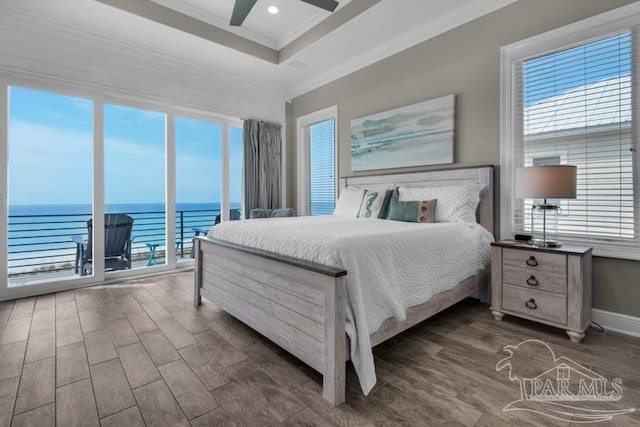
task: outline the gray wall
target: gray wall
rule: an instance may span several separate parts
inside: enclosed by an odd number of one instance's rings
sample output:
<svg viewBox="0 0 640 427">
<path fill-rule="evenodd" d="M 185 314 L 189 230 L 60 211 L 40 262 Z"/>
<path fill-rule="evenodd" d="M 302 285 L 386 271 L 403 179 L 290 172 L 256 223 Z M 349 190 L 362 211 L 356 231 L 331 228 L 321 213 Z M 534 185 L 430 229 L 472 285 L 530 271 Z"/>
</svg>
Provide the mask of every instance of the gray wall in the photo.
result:
<svg viewBox="0 0 640 427">
<path fill-rule="evenodd" d="M 460 165 L 499 164 L 500 82 L 500 47 L 632 2 L 628 0 L 521 0 L 506 7 L 397 54 L 292 100 L 287 116 L 288 130 L 287 146 L 289 191 L 286 205 L 295 207 L 296 147 L 295 121 L 297 117 L 333 105 L 338 105 L 339 171 L 341 176 L 351 175 L 349 153 L 350 119 L 453 93 L 456 94 L 456 124 L 455 161 Z M 640 287 L 637 279 L 640 275 L 640 262 L 596 257 L 594 264 L 594 307 L 624 314 L 640 317 Z M 496 185 L 499 185 L 499 170 L 496 169 Z"/>
</svg>

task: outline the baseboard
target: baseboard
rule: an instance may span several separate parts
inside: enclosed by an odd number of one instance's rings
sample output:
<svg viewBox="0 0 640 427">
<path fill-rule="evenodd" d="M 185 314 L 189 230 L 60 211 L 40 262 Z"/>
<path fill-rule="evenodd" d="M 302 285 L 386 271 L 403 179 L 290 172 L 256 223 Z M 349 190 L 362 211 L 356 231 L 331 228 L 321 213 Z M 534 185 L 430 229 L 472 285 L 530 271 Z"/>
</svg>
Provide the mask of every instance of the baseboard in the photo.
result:
<svg viewBox="0 0 640 427">
<path fill-rule="evenodd" d="M 640 337 L 640 317 L 636 317 L 598 309 L 592 309 L 592 320 L 603 326 L 607 330 L 633 336 Z"/>
</svg>

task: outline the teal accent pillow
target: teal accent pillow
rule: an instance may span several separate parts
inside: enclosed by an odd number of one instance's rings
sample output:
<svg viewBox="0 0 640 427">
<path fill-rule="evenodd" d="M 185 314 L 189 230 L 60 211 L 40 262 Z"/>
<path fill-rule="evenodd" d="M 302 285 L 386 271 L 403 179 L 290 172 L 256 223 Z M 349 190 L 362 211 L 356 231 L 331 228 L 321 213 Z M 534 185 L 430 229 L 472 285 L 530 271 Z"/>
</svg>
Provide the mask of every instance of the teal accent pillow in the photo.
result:
<svg viewBox="0 0 640 427">
<path fill-rule="evenodd" d="M 390 204 L 392 199 L 398 199 L 398 194 L 397 189 L 393 189 L 386 191 L 380 212 L 378 216 L 379 219 L 387 219 L 389 212 Z"/>
<path fill-rule="evenodd" d="M 271 216 L 271 209 L 263 209 L 258 208 L 251 210 L 250 215 L 250 219 L 268 218 Z"/>
<path fill-rule="evenodd" d="M 433 223 L 435 218 L 435 209 L 437 200 L 435 199 L 427 201 L 400 201 L 392 199 L 390 203 L 389 214 L 388 219 L 398 221 L 428 223 Z"/>
<path fill-rule="evenodd" d="M 272 218 L 279 217 L 291 217 L 295 216 L 295 212 L 293 209 L 289 208 L 281 208 L 279 209 L 274 209 L 272 210 L 270 215 Z"/>
</svg>

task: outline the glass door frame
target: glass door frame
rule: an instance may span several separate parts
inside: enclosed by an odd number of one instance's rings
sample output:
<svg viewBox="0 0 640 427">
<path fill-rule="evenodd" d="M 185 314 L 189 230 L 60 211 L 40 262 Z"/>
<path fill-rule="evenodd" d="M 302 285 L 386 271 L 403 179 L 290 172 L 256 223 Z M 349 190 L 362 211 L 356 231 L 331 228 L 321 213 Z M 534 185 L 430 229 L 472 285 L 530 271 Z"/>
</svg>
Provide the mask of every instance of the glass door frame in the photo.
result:
<svg viewBox="0 0 640 427">
<path fill-rule="evenodd" d="M 102 87 L 92 87 L 81 84 L 64 84 L 36 78 L 25 79 L 11 73 L 3 73 L 0 77 L 0 167 L 0 221 L 3 225 L 0 229 L 0 301 L 10 299 L 80 288 L 130 277 L 141 277 L 193 267 L 194 261 L 188 258 L 177 260 L 175 247 L 176 169 L 175 120 L 176 116 L 220 123 L 222 127 L 221 210 L 221 221 L 229 221 L 229 127 L 243 128 L 243 120 L 193 109 L 173 106 L 168 102 L 132 95 L 114 94 L 113 90 Z M 7 245 L 8 229 L 8 184 L 9 100 L 9 89 L 11 85 L 63 95 L 88 99 L 93 102 L 93 211 L 93 274 L 89 276 L 71 276 L 63 278 L 35 280 L 26 286 L 8 287 L 8 250 Z M 166 263 L 162 265 L 110 272 L 104 272 L 104 233 L 105 185 L 104 108 L 107 104 L 148 110 L 165 114 L 165 209 Z"/>
<path fill-rule="evenodd" d="M 243 120 L 231 118 L 220 115 L 210 114 L 203 112 L 190 109 L 177 108 L 172 111 L 171 121 L 172 137 L 171 145 L 173 156 L 173 169 L 172 184 L 173 196 L 172 214 L 175 222 L 176 202 L 176 187 L 177 183 L 175 165 L 176 158 L 175 129 L 175 118 L 182 118 L 217 123 L 221 124 L 221 164 L 220 177 L 221 181 L 220 216 L 221 223 L 230 219 L 229 212 L 229 128 L 234 127 L 243 128 Z M 174 254 L 172 258 L 177 268 L 182 268 L 194 265 L 194 260 L 189 258 L 182 258 L 176 261 L 175 252 L 175 243 L 173 245 Z M 174 241 L 175 242 L 175 227 L 174 229 Z"/>
<path fill-rule="evenodd" d="M 9 116 L 8 82 L 4 79 L 0 78 L 0 299 L 7 299 L 9 294 L 8 287 L 8 204 L 7 198 L 8 188 L 8 138 Z"/>
<path fill-rule="evenodd" d="M 102 114 L 102 127 L 100 135 L 102 139 L 101 152 L 102 181 L 100 188 L 102 193 L 103 213 L 105 206 L 105 175 L 104 112 L 106 105 L 144 110 L 165 115 L 165 129 L 164 162 L 165 178 L 164 182 L 165 190 L 165 263 L 141 268 L 104 272 L 104 262 L 101 269 L 104 273 L 105 280 L 114 280 L 137 276 L 151 275 L 176 269 L 175 250 L 175 228 L 169 225 L 175 223 L 175 176 L 175 146 L 174 117 L 173 108 L 168 107 L 162 103 L 154 103 L 133 97 L 126 97 L 111 95 L 102 98 L 101 106 Z M 103 224 L 101 230 L 105 230 Z M 104 234 L 101 241 L 104 242 Z"/>
<path fill-rule="evenodd" d="M 101 149 L 103 136 L 100 131 L 103 124 L 100 110 L 102 106 L 100 93 L 80 86 L 74 86 L 35 79 L 29 80 L 10 75 L 0 76 L 0 220 L 1 225 L 0 230 L 0 301 L 10 299 L 61 291 L 99 284 L 105 281 L 104 271 L 104 211 L 102 179 L 102 163 Z M 52 279 L 48 278 L 36 279 L 26 285 L 9 287 L 8 268 L 8 194 L 9 162 L 10 106 L 9 87 L 20 87 L 37 91 L 49 92 L 58 95 L 80 98 L 91 100 L 93 107 L 93 160 L 93 166 L 92 217 L 94 221 L 93 234 L 93 243 L 94 267 L 91 275 L 83 276 L 70 276 L 60 279 Z"/>
</svg>

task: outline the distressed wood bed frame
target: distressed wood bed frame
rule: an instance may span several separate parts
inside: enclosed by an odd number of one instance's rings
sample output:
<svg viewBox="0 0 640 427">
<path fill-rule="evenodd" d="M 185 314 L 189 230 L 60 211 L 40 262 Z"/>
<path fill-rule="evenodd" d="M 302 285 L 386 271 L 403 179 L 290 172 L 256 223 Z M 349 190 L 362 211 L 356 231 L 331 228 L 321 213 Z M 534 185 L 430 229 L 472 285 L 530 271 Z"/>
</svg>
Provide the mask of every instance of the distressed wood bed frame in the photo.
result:
<svg viewBox="0 0 640 427">
<path fill-rule="evenodd" d="M 323 397 L 336 406 L 345 401 L 345 378 L 346 362 L 349 358 L 345 322 L 346 286 L 347 274 L 345 270 L 199 236 L 195 241 L 194 305 L 200 305 L 202 295 L 229 313 L 305 362 L 323 375 Z M 493 207 L 493 166 L 480 166 L 434 170 L 424 172 L 340 178 L 340 189 L 350 185 L 363 186 L 378 184 L 393 184 L 407 186 L 442 185 L 473 183 L 481 185 L 480 201 L 477 211 L 477 221 L 493 234 L 494 227 Z M 372 346 L 377 345 L 467 297 L 488 289 L 489 272 L 489 268 L 457 284 L 453 289 L 436 295 L 426 302 L 408 309 L 405 322 L 388 319 L 370 335 Z"/>
</svg>

